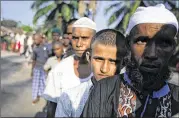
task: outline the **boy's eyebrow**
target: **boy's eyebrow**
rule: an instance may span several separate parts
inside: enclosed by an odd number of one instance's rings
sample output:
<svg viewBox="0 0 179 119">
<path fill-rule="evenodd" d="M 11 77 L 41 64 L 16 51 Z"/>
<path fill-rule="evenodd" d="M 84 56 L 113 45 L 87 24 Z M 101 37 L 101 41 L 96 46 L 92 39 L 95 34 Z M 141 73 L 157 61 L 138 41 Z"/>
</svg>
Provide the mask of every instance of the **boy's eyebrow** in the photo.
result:
<svg viewBox="0 0 179 119">
<path fill-rule="evenodd" d="M 107 60 L 118 62 L 116 61 L 120 61 L 120 59 L 119 58 L 115 59 L 108 58 L 110 59 Z M 96 58 L 104 60 L 105 58 L 98 56 L 93 56 L 93 58 Z"/>
</svg>

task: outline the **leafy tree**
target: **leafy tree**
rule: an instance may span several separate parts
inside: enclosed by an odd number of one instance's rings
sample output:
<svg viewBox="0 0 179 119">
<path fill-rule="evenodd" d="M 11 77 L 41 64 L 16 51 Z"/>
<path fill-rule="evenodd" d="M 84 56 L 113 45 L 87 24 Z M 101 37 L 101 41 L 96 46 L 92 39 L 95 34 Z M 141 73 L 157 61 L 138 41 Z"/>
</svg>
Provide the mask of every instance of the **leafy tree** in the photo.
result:
<svg viewBox="0 0 179 119">
<path fill-rule="evenodd" d="M 177 17 L 179 20 L 179 15 L 178 10 L 179 12 L 179 6 L 176 5 L 176 2 L 178 1 L 164 0 L 157 0 L 159 1 L 152 0 L 148 1 L 144 0 L 137 0 L 133 1 L 120 1 L 116 2 L 105 9 L 105 15 L 109 13 L 112 9 L 116 9 L 114 13 L 112 13 L 112 14 L 108 20 L 108 26 L 109 26 L 115 22 L 118 21 L 118 23 L 114 28 L 122 32 L 123 33 L 124 33 L 127 27 L 129 20 L 129 19 L 131 16 L 136 10 L 139 6 L 151 6 L 161 3 L 168 4 L 165 6 L 167 6 L 172 9 L 171 10 Z M 120 17 L 121 19 L 119 22 Z"/>
</svg>

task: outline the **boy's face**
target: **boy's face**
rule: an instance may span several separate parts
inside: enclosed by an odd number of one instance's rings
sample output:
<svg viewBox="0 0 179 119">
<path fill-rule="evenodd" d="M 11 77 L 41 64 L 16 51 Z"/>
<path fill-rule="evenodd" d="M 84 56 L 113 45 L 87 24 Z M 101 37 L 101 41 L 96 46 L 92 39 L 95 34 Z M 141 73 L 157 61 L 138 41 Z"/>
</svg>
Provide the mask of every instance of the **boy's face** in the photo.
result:
<svg viewBox="0 0 179 119">
<path fill-rule="evenodd" d="M 63 45 L 67 47 L 69 45 L 70 41 L 68 38 L 68 35 L 66 34 L 64 34 L 63 39 Z"/>
<path fill-rule="evenodd" d="M 113 46 L 106 45 L 98 44 L 100 43 L 95 43 L 92 48 L 90 63 L 91 63 L 91 68 L 96 80 L 97 80 L 97 81 L 107 77 L 115 75 L 117 69 L 117 65 L 118 65 L 116 61 L 118 61 L 117 56 L 117 48 Z"/>
<path fill-rule="evenodd" d="M 58 41 L 60 38 L 60 34 L 58 33 L 52 33 L 52 38 L 54 41 Z"/>
<path fill-rule="evenodd" d="M 63 46 L 61 46 L 57 44 L 56 43 L 53 47 L 53 50 L 55 54 L 55 56 L 59 57 L 58 58 L 62 56 L 63 52 Z"/>
</svg>

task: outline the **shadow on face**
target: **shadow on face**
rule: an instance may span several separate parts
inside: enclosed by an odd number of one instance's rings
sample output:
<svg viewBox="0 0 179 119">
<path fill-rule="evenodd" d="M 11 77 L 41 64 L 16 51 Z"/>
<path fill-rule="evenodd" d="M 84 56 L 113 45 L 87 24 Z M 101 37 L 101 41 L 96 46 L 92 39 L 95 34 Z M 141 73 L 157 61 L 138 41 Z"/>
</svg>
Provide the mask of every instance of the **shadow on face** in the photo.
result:
<svg viewBox="0 0 179 119">
<path fill-rule="evenodd" d="M 131 36 L 133 37 L 129 37 L 129 44 L 131 49 L 132 55 L 138 66 L 141 71 L 151 73 L 160 73 L 163 68 L 168 66 L 168 62 L 173 53 L 176 46 L 176 42 L 174 39 L 176 33 L 176 29 L 173 25 L 157 24 L 140 24 L 133 28 L 133 29 L 131 32 L 134 30 L 136 30 L 134 35 Z"/>
</svg>

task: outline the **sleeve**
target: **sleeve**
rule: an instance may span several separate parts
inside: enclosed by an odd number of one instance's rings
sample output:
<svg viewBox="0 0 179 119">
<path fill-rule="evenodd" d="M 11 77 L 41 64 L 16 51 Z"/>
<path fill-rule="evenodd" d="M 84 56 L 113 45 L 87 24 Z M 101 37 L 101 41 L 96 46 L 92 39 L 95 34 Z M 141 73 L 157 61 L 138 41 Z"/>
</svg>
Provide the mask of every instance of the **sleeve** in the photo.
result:
<svg viewBox="0 0 179 119">
<path fill-rule="evenodd" d="M 68 95 L 65 93 L 63 93 L 59 98 L 57 104 L 57 106 L 56 110 L 55 117 L 71 117 L 71 116 L 72 110 L 71 112 L 72 107 L 71 102 Z"/>
<path fill-rule="evenodd" d="M 44 70 L 47 71 L 51 68 L 50 62 L 50 58 L 48 58 L 48 59 L 44 65 Z"/>
<path fill-rule="evenodd" d="M 37 54 L 35 48 L 33 49 L 32 60 L 36 60 L 37 56 Z"/>
</svg>

